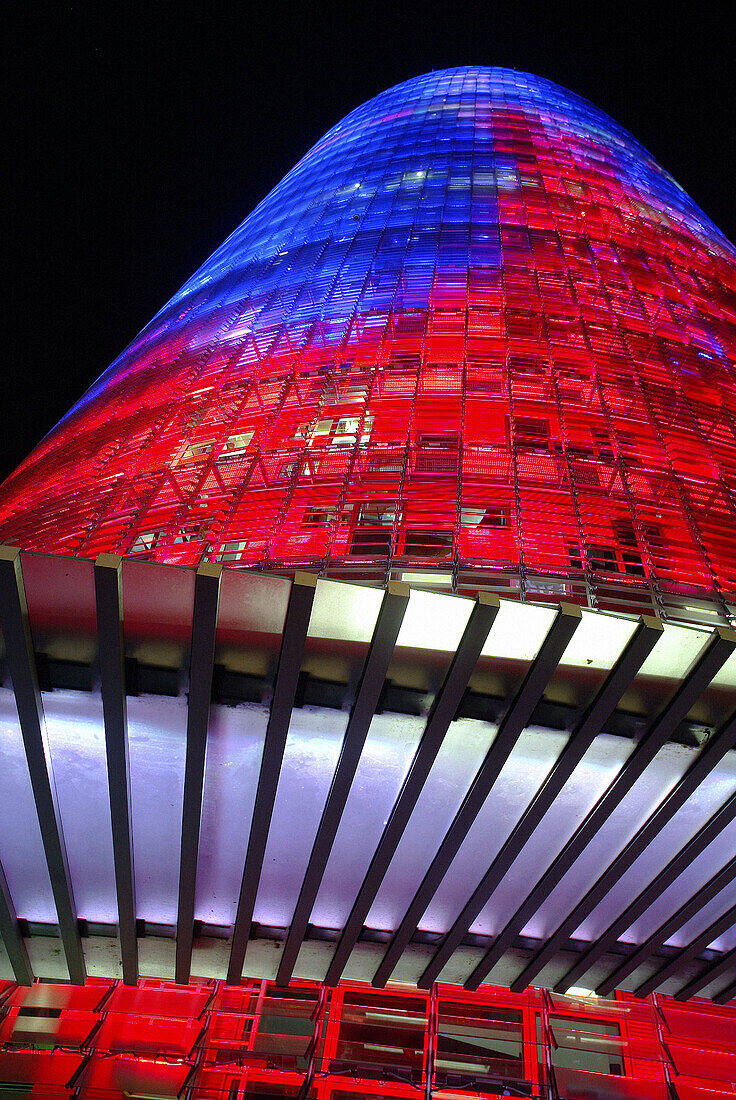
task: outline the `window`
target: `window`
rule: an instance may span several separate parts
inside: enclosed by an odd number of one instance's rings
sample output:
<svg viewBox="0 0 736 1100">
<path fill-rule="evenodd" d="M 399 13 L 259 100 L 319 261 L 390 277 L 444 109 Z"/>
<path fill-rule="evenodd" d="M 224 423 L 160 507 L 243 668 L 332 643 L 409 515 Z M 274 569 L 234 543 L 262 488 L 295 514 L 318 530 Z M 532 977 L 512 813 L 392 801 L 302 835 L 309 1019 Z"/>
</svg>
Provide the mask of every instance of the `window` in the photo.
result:
<svg viewBox="0 0 736 1100">
<path fill-rule="evenodd" d="M 360 504 L 358 512 L 358 524 L 362 526 L 379 525 L 388 526 L 392 526 L 396 520 L 397 516 L 397 511 L 395 505 L 386 505 L 375 502 Z"/>
<path fill-rule="evenodd" d="M 314 1029 L 314 1014 L 318 996 L 316 991 L 297 989 L 293 991 L 269 986 L 268 995 L 263 1001 L 253 1048 L 254 1052 L 268 1054 L 284 1069 L 295 1069 L 303 1072 L 306 1068 Z"/>
<path fill-rule="evenodd" d="M 382 530 L 378 528 L 371 529 L 358 527 L 352 532 L 349 551 L 351 556 L 388 556 L 391 548 L 392 532 L 390 528 Z"/>
<path fill-rule="evenodd" d="M 243 551 L 247 545 L 247 541 L 243 540 L 241 541 L 233 541 L 222 543 L 219 550 L 213 557 L 214 561 L 223 563 L 240 560 Z"/>
<path fill-rule="evenodd" d="M 370 439 L 374 416 L 367 415 L 363 418 L 361 430 L 361 418 L 357 416 L 342 417 L 336 420 L 326 419 L 318 421 L 312 433 L 312 443 L 324 446 L 344 447 L 354 445 L 360 431 L 359 440 L 361 444 L 367 443 Z M 308 425 L 302 425 L 297 430 L 294 438 L 300 440 L 306 438 L 308 431 Z"/>
<path fill-rule="evenodd" d="M 439 1001 L 438 1014 L 435 1082 L 437 1087 L 470 1084 L 475 1080 L 480 1085 L 483 1077 L 501 1076 L 520 1081 L 524 1074 L 522 1012 L 515 1010 L 480 1004 L 461 1004 L 445 1001 Z"/>
<path fill-rule="evenodd" d="M 355 443 L 360 426 L 360 417 L 346 417 L 337 421 L 332 442 L 333 446 L 350 446 Z M 373 421 L 373 416 L 368 415 L 364 418 L 360 441 L 364 445 L 370 438 Z"/>
<path fill-rule="evenodd" d="M 223 449 L 217 461 L 220 463 L 226 463 L 242 456 L 247 452 L 248 447 L 254 436 L 254 431 L 230 435 L 226 441 Z"/>
<path fill-rule="evenodd" d="M 212 448 L 212 442 L 190 443 L 182 455 L 182 461 L 185 461 L 200 457 L 211 452 Z"/>
<path fill-rule="evenodd" d="M 453 556 L 453 534 L 450 530 L 445 532 L 414 530 L 410 529 L 405 532 L 404 545 L 404 553 L 408 556 L 447 559 Z"/>
<path fill-rule="evenodd" d="M 426 1025 L 425 1002 L 422 998 L 402 997 L 388 997 L 384 994 L 345 992 L 335 1062 L 330 1066 L 331 1072 L 356 1072 L 359 1076 L 383 1078 L 389 1075 L 409 1082 L 422 1078 L 424 1041 Z"/>
<path fill-rule="evenodd" d="M 596 572 L 603 572 L 623 574 L 642 577 L 646 575 L 640 554 L 637 549 L 623 549 L 618 546 L 614 546 L 602 544 L 592 544 L 587 551 L 587 562 L 590 569 Z M 571 568 L 578 570 L 583 568 L 583 561 L 581 548 L 575 544 L 568 544 L 568 551 Z"/>
<path fill-rule="evenodd" d="M 354 556 L 388 556 L 391 549 L 392 537 L 392 529 L 397 517 L 396 506 L 369 502 L 358 506 L 356 525 L 352 532 L 349 553 Z"/>
<path fill-rule="evenodd" d="M 588 559 L 590 568 L 596 571 L 619 572 L 615 549 L 602 545 L 593 545 L 589 548 Z"/>
<path fill-rule="evenodd" d="M 515 444 L 522 447 L 549 449 L 549 424 L 546 419 L 521 416 L 514 419 L 513 426 Z"/>
<path fill-rule="evenodd" d="M 552 1015 L 549 1021 L 552 1041 L 551 1046 L 552 1065 L 557 1069 L 578 1070 L 624 1076 L 623 1052 L 619 1026 L 613 1022 Z"/>
<path fill-rule="evenodd" d="M 139 533 L 134 542 L 130 548 L 129 553 L 133 553 L 152 550 L 156 545 L 159 539 L 164 533 L 163 531 L 152 531 L 148 532 L 143 532 Z"/>
<path fill-rule="evenodd" d="M 509 513 L 507 508 L 496 505 L 492 505 L 484 509 L 480 508 L 465 507 L 461 509 L 460 521 L 462 525 L 470 527 L 486 527 L 505 528 L 509 526 Z"/>
<path fill-rule="evenodd" d="M 327 507 L 314 507 L 307 510 L 304 517 L 303 523 L 305 526 L 322 527 L 327 526 L 335 520 L 336 516 L 335 510 Z"/>
<path fill-rule="evenodd" d="M 620 546 L 630 548 L 621 550 L 621 559 L 623 566 L 623 571 L 628 575 L 644 577 L 646 573 L 638 546 L 633 524 L 627 519 L 615 520 L 613 525 L 617 540 Z"/>
</svg>

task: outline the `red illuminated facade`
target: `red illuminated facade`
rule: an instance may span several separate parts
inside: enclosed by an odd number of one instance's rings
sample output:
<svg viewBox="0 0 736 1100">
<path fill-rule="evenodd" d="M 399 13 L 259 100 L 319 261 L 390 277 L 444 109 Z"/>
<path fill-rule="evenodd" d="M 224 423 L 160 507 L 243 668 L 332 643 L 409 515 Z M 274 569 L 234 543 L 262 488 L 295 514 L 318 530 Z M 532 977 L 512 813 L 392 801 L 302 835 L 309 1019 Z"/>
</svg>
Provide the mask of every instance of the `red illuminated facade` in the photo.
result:
<svg viewBox="0 0 736 1100">
<path fill-rule="evenodd" d="M 9 480 L 0 494 L 0 539 L 28 548 L 94 556 L 103 550 L 184 565 L 206 560 L 274 572 L 306 567 L 333 576 L 381 579 L 404 576 L 465 591 L 486 588 L 511 596 L 645 610 L 692 620 L 709 613 L 728 623 L 736 593 L 736 258 L 731 244 L 630 135 L 591 105 L 545 80 L 506 70 L 469 68 L 427 74 L 383 93 L 345 118 L 312 149 L 178 293 Z"/>
<path fill-rule="evenodd" d="M 148 979 L 133 988 L 99 978 L 80 988 L 48 983 L 22 989 L 7 983 L 0 993 L 0 1089 L 60 1100 L 77 1096 L 113 1100 L 135 1096 L 221 1100 L 263 1097 L 312 1097 L 316 1100 L 449 1100 L 497 1095 L 570 1100 L 716 1100 L 732 1095 L 736 1063 L 736 1008 L 715 1010 L 705 1003 L 683 1005 L 666 996 L 639 1000 L 623 993 L 608 1001 L 552 995 L 536 990 L 521 995 L 487 986 L 471 997 L 455 987 L 437 985 L 429 995 L 405 987 L 384 993 L 348 981 L 328 991 L 317 983 L 295 982 L 286 990 L 266 981 L 249 981 L 236 988 L 217 982 L 194 982 L 185 987 Z"/>
<path fill-rule="evenodd" d="M 328 132 L 170 301 L 0 489 L 0 543 L 93 560 L 104 552 L 183 566 L 220 562 L 232 568 L 415 585 L 636 613 L 715 627 L 733 623 L 736 606 L 736 251 L 638 142 L 590 104 L 544 80 L 502 69 L 465 68 L 427 74 L 375 97 Z M 718 991 L 713 1003 L 617 992 L 610 999 L 483 987 L 475 994 L 435 982 L 429 991 L 397 984 L 384 990 L 357 983 L 192 980 L 183 986 L 148 977 L 133 985 L 98 977 L 76 987 L 62 982 L 0 983 L 0 1095 L 23 1091 L 50 1098 L 182 1097 L 221 1100 L 274 1096 L 321 1100 L 424 1100 L 511 1094 L 549 1100 L 688 1100 L 733 1095 L 736 1078 L 736 983 Z M 213 679 L 218 589 L 207 650 L 204 603 L 188 605 L 178 640 L 199 656 L 200 715 L 187 695 L 187 755 L 199 721 L 201 758 L 182 767 L 182 843 L 193 851 L 191 882 L 181 861 L 177 938 L 188 912 L 191 957 L 203 777 Z M 292 708 L 307 678 L 284 602 L 284 634 L 254 669 L 238 669 L 243 705 L 280 697 L 283 743 L 270 771 L 271 802 L 251 830 L 268 835 Z M 504 693 L 510 714 L 545 661 L 549 681 L 570 639 L 529 660 Z M 656 725 L 671 703 L 654 692 L 647 735 L 660 749 L 694 712 L 699 697 L 685 668 L 694 695 L 668 733 Z M 14 645 L 35 684 L 33 641 L 24 629 L 23 590 Z M 44 822 L 64 866 L 63 835 L 50 785 Z M 732 719 L 725 678 L 718 734 L 728 752 Z M 127 817 L 131 938 L 137 935 L 130 822 Z M 731 634 L 724 630 L 713 645 L 713 676 L 725 662 Z M 445 732 L 473 692 L 462 690 L 448 710 Z M 293 674 L 267 681 L 265 666 L 290 662 Z M 215 571 L 197 575 L 197 592 L 221 582 Z M 106 638 L 123 639 L 122 603 Z M 318 671 L 319 704 L 336 708 Z M 123 714 L 127 684 L 120 672 L 115 700 Z M 538 712 L 530 705 L 515 734 L 517 740 Z M 21 941 L 29 918 L 6 920 Z M 80 933 L 70 889 L 67 926 Z M 45 783 L 48 761 L 37 751 L 34 762 Z M 613 738 L 602 720 L 588 735 Z M 154 673 L 177 680 L 179 664 Z M 107 595 L 119 600 L 119 571 Z M 471 826 L 460 824 L 455 854 Z"/>
</svg>

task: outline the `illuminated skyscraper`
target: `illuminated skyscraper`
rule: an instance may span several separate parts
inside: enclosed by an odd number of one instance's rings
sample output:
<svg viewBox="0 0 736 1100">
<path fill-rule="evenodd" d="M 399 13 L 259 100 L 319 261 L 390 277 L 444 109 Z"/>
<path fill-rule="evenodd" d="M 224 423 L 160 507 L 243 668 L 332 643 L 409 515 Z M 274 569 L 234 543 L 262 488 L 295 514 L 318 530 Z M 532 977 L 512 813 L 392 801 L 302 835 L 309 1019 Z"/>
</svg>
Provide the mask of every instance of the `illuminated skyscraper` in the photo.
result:
<svg viewBox="0 0 736 1100">
<path fill-rule="evenodd" d="M 185 285 L 0 489 L 0 936 L 0 1085 L 53 1098 L 155 1096 L 208 1100 L 423 1100 L 518 1095 L 543 1100 L 689 1100 L 730 1093 L 736 1073 L 736 858 L 736 415 L 736 250 L 634 138 L 588 103 L 545 80 L 503 69 L 465 68 L 427 74 L 377 96 L 330 130 Z"/>
<path fill-rule="evenodd" d="M 725 622 L 736 594 L 736 253 L 719 231 L 630 134 L 584 100 L 542 79 L 504 69 L 465 68 L 427 74 L 391 89 L 355 110 L 325 135 L 170 301 L 5 485 L 0 498 L 0 538 L 30 548 L 93 556 L 103 550 L 172 563 L 219 562 L 277 572 L 309 567 L 331 576 L 410 577 L 466 591 L 481 588 L 608 607 L 653 608 L 662 614 L 697 619 L 701 600 Z"/>
</svg>

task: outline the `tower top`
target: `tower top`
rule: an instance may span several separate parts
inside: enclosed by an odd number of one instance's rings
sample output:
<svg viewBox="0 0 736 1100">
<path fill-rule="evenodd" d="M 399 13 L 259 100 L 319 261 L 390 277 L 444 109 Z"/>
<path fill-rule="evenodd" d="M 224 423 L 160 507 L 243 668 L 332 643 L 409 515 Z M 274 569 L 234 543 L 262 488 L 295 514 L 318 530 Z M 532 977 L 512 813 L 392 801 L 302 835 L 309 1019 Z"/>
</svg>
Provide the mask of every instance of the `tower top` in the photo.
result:
<svg viewBox="0 0 736 1100">
<path fill-rule="evenodd" d="M 27 547 L 92 555 L 104 551 L 184 564 L 207 560 L 288 573 L 303 568 L 343 577 L 398 580 L 695 617 L 703 612 L 729 622 L 736 593 L 736 392 L 736 252 L 722 234 L 633 136 L 586 100 L 542 78 L 504 68 L 462 67 L 424 74 L 397 85 L 356 108 L 324 135 L 185 284 L 8 481 L 0 494 L 0 538 Z"/>
</svg>

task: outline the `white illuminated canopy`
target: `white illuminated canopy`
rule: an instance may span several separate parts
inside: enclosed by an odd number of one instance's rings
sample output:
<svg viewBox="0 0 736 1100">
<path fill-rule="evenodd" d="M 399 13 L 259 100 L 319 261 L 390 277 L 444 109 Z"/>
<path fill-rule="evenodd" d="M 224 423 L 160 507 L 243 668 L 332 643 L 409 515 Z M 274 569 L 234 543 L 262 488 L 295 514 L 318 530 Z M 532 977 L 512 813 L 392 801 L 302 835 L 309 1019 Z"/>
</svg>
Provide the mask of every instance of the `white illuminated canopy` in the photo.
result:
<svg viewBox="0 0 736 1100">
<path fill-rule="evenodd" d="M 233 966 L 252 976 L 283 977 L 288 952 L 294 977 L 334 978 L 337 958 L 347 976 L 373 981 L 393 942 L 396 961 L 383 978 L 421 983 L 446 944 L 455 944 L 439 966 L 443 981 L 474 982 L 488 957 L 494 983 L 558 985 L 590 951 L 590 967 L 571 986 L 588 994 L 651 940 L 653 949 L 621 982 L 631 990 L 669 966 L 662 990 L 670 993 L 736 948 L 735 886 L 726 869 L 736 849 L 736 637 L 730 632 L 560 606 L 464 596 L 395 584 L 388 591 L 329 579 L 276 577 L 215 567 L 196 570 L 128 560 L 91 561 L 5 550 L 2 559 L 3 680 L 0 689 L 0 863 L 6 880 L 0 977 L 17 976 L 24 955 L 32 973 L 49 978 L 122 974 L 125 837 L 134 870 L 128 926 L 141 975 L 233 977 Z M 123 645 L 118 695 L 101 656 L 117 643 L 108 628 L 118 577 Z M 110 746 L 126 725 L 127 775 L 110 774 Z M 593 949 L 622 914 L 632 915 L 599 956 Z M 35 758 L 32 677 L 37 677 L 40 757 Z M 110 799 L 129 785 L 128 819 Z M 714 926 L 718 933 L 690 958 L 687 949 Z M 114 703 L 122 707 L 118 734 L 111 728 Z M 491 889 L 470 905 L 489 872 Z M 577 737 L 588 740 L 572 766 Z M 113 588 L 95 587 L 102 569 Z M 581 915 L 564 936 L 564 921 Z M 23 634 L 24 599 L 30 635 Z"/>
</svg>

